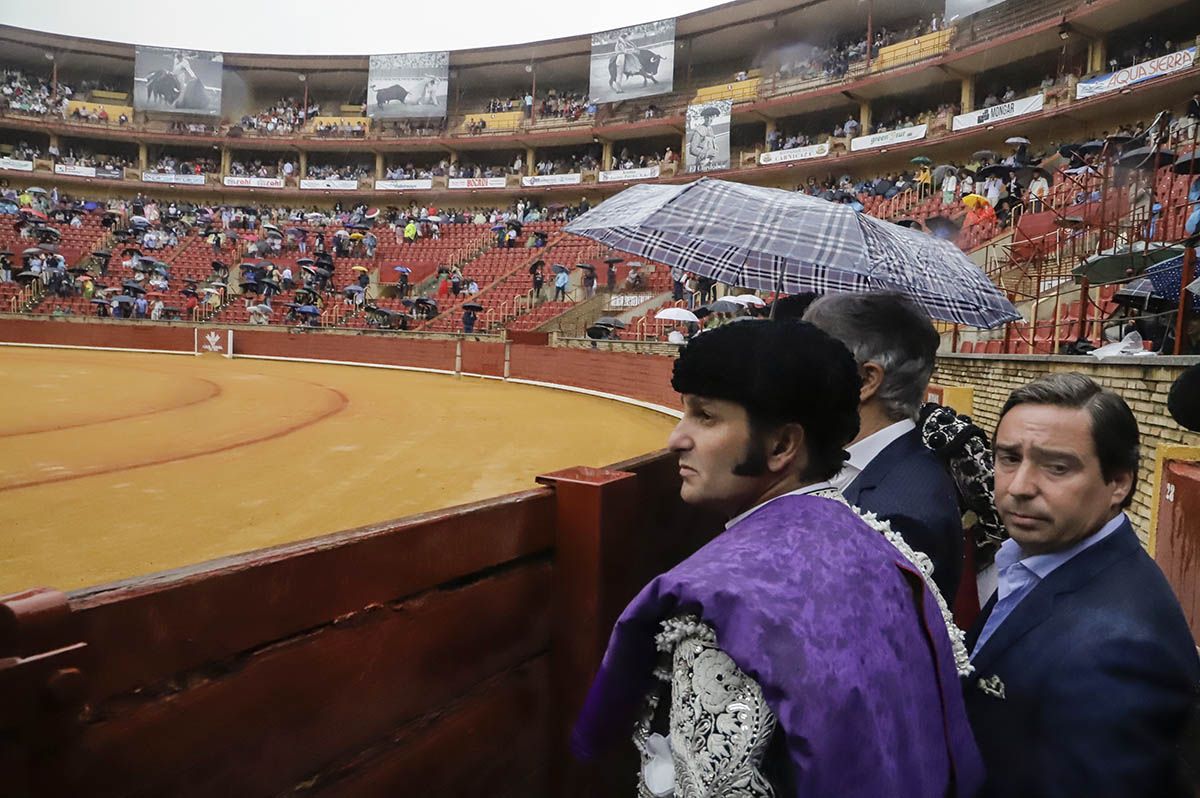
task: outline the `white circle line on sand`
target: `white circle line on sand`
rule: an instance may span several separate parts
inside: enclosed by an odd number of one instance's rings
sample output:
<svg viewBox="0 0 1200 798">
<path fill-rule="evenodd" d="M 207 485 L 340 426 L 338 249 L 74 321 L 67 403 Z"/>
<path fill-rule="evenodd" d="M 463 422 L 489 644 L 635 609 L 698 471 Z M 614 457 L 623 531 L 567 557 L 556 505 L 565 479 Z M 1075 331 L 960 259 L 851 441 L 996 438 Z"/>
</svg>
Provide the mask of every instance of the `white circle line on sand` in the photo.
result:
<svg viewBox="0 0 1200 798">
<path fill-rule="evenodd" d="M 494 375 L 486 375 L 467 372 L 456 373 L 452 370 L 365 362 L 238 354 L 234 351 L 234 358 L 351 366 L 395 370 L 420 372 L 495 380 L 584 394 L 635 406 L 675 418 L 682 418 L 683 411 L 621 395 L 570 385 L 517 378 L 505 378 Z"/>
</svg>

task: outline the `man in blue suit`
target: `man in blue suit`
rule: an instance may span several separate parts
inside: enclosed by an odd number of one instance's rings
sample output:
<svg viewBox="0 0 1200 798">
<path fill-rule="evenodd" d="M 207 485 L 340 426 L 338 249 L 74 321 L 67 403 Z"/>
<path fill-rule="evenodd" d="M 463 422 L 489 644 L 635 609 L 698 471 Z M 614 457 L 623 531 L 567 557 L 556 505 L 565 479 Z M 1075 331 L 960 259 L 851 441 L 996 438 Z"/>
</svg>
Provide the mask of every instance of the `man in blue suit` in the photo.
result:
<svg viewBox="0 0 1200 798">
<path fill-rule="evenodd" d="M 1179 603 L 1158 567 L 1141 546 L 1123 509 L 1130 505 L 1138 470 L 1139 436 L 1136 419 L 1122 398 L 1078 374 L 1052 374 L 1014 391 L 1003 408 L 994 441 L 996 505 L 1011 537 L 997 551 L 998 587 L 967 639 L 975 672 L 964 684 L 968 713 L 989 773 L 985 795 L 1000 798 L 1119 798 L 1191 795 L 1177 780 L 1177 746 L 1200 682 L 1200 660 Z"/>
<path fill-rule="evenodd" d="M 854 353 L 862 380 L 860 395 L 860 432 L 848 448 L 849 459 L 833 482 L 849 502 L 888 521 L 912 548 L 927 555 L 934 565 L 933 578 L 947 604 L 953 605 L 962 570 L 964 533 L 955 484 L 945 467 L 925 445 L 915 422 L 926 393 L 940 339 L 927 314 L 903 294 L 889 292 L 855 294 L 829 294 L 816 299 L 806 310 L 803 318 L 844 343 Z"/>
</svg>

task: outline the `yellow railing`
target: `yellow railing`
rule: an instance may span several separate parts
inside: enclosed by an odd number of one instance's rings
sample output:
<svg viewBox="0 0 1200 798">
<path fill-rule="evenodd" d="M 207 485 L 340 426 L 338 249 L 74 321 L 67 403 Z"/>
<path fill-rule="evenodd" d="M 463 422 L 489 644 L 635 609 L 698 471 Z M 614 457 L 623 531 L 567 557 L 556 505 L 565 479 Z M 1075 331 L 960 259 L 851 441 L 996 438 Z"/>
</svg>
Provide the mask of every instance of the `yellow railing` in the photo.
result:
<svg viewBox="0 0 1200 798">
<path fill-rule="evenodd" d="M 881 48 L 878 54 L 872 61 L 871 72 L 888 70 L 898 66 L 938 55 L 948 50 L 954 34 L 954 27 L 934 32 Z"/>
</svg>

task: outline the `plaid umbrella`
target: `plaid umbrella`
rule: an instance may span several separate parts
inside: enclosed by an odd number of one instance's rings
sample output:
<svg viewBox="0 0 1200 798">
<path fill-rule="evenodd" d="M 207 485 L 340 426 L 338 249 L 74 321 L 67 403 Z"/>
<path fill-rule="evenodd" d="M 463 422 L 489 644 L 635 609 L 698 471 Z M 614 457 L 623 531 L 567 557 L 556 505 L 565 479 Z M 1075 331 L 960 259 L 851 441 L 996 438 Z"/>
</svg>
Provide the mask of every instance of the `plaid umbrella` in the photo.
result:
<svg viewBox="0 0 1200 798">
<path fill-rule="evenodd" d="M 631 253 L 731 285 L 769 291 L 830 293 L 893 290 L 909 295 L 936 319 L 989 328 L 1020 317 L 1013 306 L 965 255 L 948 242 L 852 211 L 850 207 L 787 191 L 703 178 L 687 185 L 637 185 L 622 192 L 574 220 L 565 229 Z"/>
</svg>

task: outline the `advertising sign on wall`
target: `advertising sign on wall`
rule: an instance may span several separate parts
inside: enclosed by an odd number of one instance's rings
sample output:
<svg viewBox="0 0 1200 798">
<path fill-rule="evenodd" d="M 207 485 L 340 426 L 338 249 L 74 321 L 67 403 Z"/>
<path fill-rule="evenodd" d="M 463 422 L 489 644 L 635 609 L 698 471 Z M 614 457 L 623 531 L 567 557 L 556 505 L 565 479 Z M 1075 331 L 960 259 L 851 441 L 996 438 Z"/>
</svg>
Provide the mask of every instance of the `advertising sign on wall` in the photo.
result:
<svg viewBox="0 0 1200 798">
<path fill-rule="evenodd" d="M 487 189 L 504 188 L 507 183 L 506 178 L 502 177 L 493 177 L 491 178 L 449 178 L 448 183 L 448 189 L 476 189 L 483 188 Z"/>
<path fill-rule="evenodd" d="M 764 165 L 769 165 L 799 161 L 825 157 L 829 154 L 829 143 L 822 143 L 815 145 L 792 148 L 763 153 L 759 157 L 759 164 Z"/>
<path fill-rule="evenodd" d="M 851 151 L 858 151 L 923 139 L 927 131 L 927 124 L 919 125 L 853 138 L 851 142 Z"/>
</svg>

